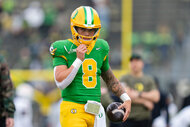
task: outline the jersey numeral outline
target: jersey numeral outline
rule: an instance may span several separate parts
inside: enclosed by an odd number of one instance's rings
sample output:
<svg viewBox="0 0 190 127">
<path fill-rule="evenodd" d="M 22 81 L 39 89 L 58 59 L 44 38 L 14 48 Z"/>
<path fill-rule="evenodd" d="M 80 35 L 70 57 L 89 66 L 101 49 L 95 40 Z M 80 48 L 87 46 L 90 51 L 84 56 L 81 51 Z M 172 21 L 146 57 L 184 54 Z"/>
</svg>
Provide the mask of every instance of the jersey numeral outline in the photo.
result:
<svg viewBox="0 0 190 127">
<path fill-rule="evenodd" d="M 82 78 L 83 84 L 86 88 L 95 88 L 95 87 L 97 84 L 97 73 L 96 75 L 97 71 L 97 62 L 93 59 L 85 59 L 82 64 L 82 68 L 83 74 Z"/>
</svg>

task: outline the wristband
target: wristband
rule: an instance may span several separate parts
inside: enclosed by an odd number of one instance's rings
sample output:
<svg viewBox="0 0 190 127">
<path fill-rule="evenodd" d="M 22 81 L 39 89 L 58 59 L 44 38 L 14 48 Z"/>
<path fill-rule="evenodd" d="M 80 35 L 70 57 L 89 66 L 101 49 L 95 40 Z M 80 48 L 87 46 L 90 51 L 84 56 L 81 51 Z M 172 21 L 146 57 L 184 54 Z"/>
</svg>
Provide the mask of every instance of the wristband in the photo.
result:
<svg viewBox="0 0 190 127">
<path fill-rule="evenodd" d="M 72 65 L 77 69 L 79 69 L 82 63 L 82 61 L 78 58 L 76 58 Z"/>
<path fill-rule="evenodd" d="M 124 102 L 128 100 L 131 100 L 127 93 L 123 93 L 120 97 L 120 99 Z"/>
</svg>

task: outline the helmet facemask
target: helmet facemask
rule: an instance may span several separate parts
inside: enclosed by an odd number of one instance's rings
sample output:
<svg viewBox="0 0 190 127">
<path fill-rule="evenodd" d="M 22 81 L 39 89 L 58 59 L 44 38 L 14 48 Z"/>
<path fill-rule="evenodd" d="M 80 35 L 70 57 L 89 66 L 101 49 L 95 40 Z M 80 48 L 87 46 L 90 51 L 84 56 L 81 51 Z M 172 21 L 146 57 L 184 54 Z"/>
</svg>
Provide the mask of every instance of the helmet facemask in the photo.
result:
<svg viewBox="0 0 190 127">
<path fill-rule="evenodd" d="M 75 32 L 75 36 L 74 34 L 73 39 L 77 40 L 77 42 L 81 43 L 79 44 L 84 44 L 88 45 L 94 41 L 96 41 L 99 33 L 100 31 L 100 29 L 98 28 L 91 28 L 94 29 L 94 33 L 93 36 L 87 36 L 79 34 L 77 30 L 79 27 L 75 26 L 73 28 Z M 85 27 L 84 29 L 86 29 Z"/>
</svg>

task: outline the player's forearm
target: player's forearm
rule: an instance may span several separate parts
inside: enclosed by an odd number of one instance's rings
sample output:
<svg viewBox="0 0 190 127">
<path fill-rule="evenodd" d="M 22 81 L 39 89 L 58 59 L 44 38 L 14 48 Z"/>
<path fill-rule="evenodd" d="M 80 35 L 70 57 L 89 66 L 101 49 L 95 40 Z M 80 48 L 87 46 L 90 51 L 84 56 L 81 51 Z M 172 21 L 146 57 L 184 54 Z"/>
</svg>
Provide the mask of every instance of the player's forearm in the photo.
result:
<svg viewBox="0 0 190 127">
<path fill-rule="evenodd" d="M 76 59 L 73 63 L 68 69 L 66 65 L 64 65 L 56 66 L 54 69 L 54 74 L 56 81 L 60 82 L 64 80 L 70 75 L 74 68 L 75 68 L 75 69 L 77 72 L 80 67 L 82 63 L 82 61 L 80 59 L 76 58 Z"/>
<path fill-rule="evenodd" d="M 56 81 L 60 82 L 66 79 L 69 74 L 70 74 L 74 67 L 72 66 L 69 68 L 64 67 L 66 66 L 60 65 L 62 66 L 58 66 L 54 68 L 55 76 Z"/>
<path fill-rule="evenodd" d="M 158 90 L 152 90 L 148 92 L 144 92 L 140 93 L 140 97 L 143 98 L 147 99 L 155 103 L 159 101 L 160 98 L 160 94 Z"/>
<path fill-rule="evenodd" d="M 112 90 L 112 91 L 115 95 L 119 97 L 124 93 L 125 93 L 125 91 L 123 87 L 121 85 L 119 81 L 114 75 L 111 69 L 111 67 L 108 71 L 104 72 L 102 72 L 102 75 L 101 75 L 103 79 L 106 83 L 109 89 Z"/>
<path fill-rule="evenodd" d="M 68 67 L 68 70 L 66 65 L 58 66 L 58 68 L 56 67 L 54 68 L 54 72 L 55 80 L 57 87 L 61 89 L 65 89 L 68 85 L 70 85 L 73 80 L 75 77 L 82 63 L 82 61 L 77 58 L 73 63 L 69 69 Z"/>
</svg>

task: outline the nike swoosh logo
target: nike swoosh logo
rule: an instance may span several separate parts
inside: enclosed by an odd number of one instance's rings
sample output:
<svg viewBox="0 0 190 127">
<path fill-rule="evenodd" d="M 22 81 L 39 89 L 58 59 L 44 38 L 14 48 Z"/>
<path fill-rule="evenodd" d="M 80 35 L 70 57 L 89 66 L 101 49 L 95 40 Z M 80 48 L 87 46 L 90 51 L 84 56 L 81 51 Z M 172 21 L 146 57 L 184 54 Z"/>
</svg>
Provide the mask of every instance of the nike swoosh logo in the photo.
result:
<svg viewBox="0 0 190 127">
<path fill-rule="evenodd" d="M 102 48 L 96 48 L 96 50 L 100 50 Z"/>
<path fill-rule="evenodd" d="M 70 51 L 67 50 L 66 46 L 64 46 L 65 50 L 68 54 L 75 52 L 76 52 L 76 49 L 70 49 Z"/>
</svg>

